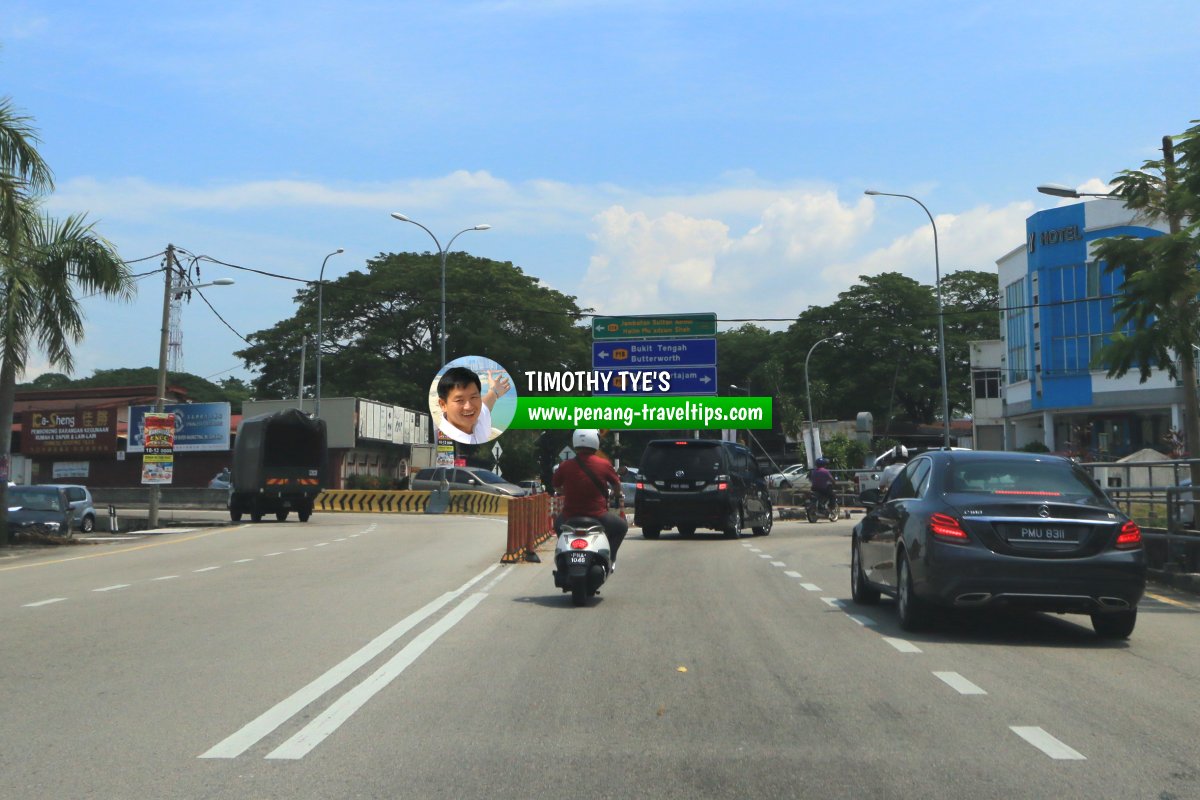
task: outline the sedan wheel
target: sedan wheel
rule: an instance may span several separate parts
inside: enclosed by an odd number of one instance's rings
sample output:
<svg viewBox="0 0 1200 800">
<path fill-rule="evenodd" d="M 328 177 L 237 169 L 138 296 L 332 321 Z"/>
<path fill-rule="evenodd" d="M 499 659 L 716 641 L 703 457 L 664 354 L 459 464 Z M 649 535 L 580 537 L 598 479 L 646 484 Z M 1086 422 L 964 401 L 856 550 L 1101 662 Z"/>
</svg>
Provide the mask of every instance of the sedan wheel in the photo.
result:
<svg viewBox="0 0 1200 800">
<path fill-rule="evenodd" d="M 928 610 L 924 602 L 916 596 L 913 590 L 911 571 L 907 555 L 902 553 L 898 560 L 898 587 L 897 604 L 900 626 L 907 631 L 919 631 L 928 624 Z"/>
<path fill-rule="evenodd" d="M 1135 628 L 1137 617 L 1137 608 L 1131 609 L 1133 610 L 1092 614 L 1091 618 L 1094 630 L 1099 637 L 1107 639 L 1125 639 L 1129 637 Z"/>
<path fill-rule="evenodd" d="M 874 605 L 880 600 L 880 592 L 869 585 L 862 566 L 857 537 L 852 540 L 851 563 L 851 579 L 852 599 L 857 603 L 863 605 Z"/>
<path fill-rule="evenodd" d="M 95 525 L 95 521 L 94 517 L 90 515 L 85 515 L 81 521 L 80 530 L 84 533 L 90 533 L 94 531 Z"/>
</svg>

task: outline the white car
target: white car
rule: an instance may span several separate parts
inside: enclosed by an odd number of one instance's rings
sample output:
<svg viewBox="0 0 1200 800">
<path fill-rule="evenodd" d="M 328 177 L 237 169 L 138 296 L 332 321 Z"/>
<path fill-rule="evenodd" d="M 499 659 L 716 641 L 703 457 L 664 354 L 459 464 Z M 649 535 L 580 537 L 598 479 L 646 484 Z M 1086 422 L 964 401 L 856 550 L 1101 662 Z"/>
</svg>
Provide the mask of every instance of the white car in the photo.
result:
<svg viewBox="0 0 1200 800">
<path fill-rule="evenodd" d="M 769 488 L 782 488 L 785 481 L 793 488 L 802 488 L 808 485 L 807 470 L 806 466 L 802 464 L 794 464 L 785 468 L 780 472 L 769 475 L 766 479 Z"/>
</svg>

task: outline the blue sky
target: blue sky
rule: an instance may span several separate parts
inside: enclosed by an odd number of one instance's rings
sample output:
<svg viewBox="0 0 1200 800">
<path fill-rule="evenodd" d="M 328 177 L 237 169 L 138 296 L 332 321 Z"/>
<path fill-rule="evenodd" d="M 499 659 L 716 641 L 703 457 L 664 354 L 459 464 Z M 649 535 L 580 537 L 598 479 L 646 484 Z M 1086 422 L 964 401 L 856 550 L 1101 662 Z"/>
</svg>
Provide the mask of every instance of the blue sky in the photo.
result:
<svg viewBox="0 0 1200 800">
<path fill-rule="evenodd" d="M 129 260 L 159 252 L 169 243 L 231 263 L 314 280 L 326 253 L 345 247 L 326 268 L 333 279 L 381 252 L 434 248 L 424 231 L 388 217 L 400 210 L 446 239 L 465 227 L 488 222 L 493 230 L 463 234 L 454 248 L 514 264 L 607 315 L 715 311 L 720 319 L 792 318 L 809 305 L 829 303 L 861 275 L 893 270 L 933 282 L 932 236 L 921 208 L 903 199 L 863 197 L 865 187 L 917 195 L 937 217 L 942 270 L 987 268 L 1023 240 L 1025 216 L 1055 203 L 1033 189 L 1044 181 L 1099 189 L 1113 174 L 1154 156 L 1164 134 L 1178 133 L 1199 116 L 1200 12 L 1193 2 L 865 2 L 851 3 L 574 0 L 450 2 L 232 3 L 4 0 L 0 21 L 0 92 L 35 119 L 59 187 L 48 207 L 57 214 L 86 211 Z M 157 364 L 162 285 L 151 277 L 129 307 L 89 300 L 87 338 L 77 351 L 77 372 Z M 295 284 L 206 265 L 202 278 L 233 277 L 236 286 L 205 291 L 210 303 L 243 335 L 293 315 Z M 199 300 L 183 310 L 183 369 L 213 379 L 248 376 L 232 353 L 243 345 Z"/>
</svg>

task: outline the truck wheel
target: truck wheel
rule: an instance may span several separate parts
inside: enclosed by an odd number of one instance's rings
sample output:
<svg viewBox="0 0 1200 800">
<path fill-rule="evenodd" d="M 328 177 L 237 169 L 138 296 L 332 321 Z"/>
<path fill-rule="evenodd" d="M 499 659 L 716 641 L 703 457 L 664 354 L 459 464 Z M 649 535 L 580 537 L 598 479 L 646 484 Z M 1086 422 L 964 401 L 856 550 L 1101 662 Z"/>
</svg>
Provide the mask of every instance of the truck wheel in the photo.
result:
<svg viewBox="0 0 1200 800">
<path fill-rule="evenodd" d="M 311 515 L 311 511 L 305 510 L 298 511 L 298 520 L 303 523 L 308 521 Z"/>
<path fill-rule="evenodd" d="M 257 523 L 261 522 L 263 514 L 258 511 L 250 511 L 250 518 L 252 522 Z"/>
<path fill-rule="evenodd" d="M 281 510 L 275 512 L 275 517 L 277 521 L 282 522 L 286 521 L 289 513 L 287 510 Z"/>
<path fill-rule="evenodd" d="M 241 510 L 232 508 L 230 510 L 230 515 L 231 521 L 235 522 L 239 522 L 242 518 L 243 515 Z"/>
</svg>

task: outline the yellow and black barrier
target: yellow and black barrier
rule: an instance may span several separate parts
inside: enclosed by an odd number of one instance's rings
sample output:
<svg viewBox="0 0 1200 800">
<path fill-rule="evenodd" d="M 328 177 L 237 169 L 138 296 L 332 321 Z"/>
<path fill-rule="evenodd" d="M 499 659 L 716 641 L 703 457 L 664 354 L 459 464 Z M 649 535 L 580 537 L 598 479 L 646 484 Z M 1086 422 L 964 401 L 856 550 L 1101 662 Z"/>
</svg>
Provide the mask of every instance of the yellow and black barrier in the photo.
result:
<svg viewBox="0 0 1200 800">
<path fill-rule="evenodd" d="M 323 512 L 394 513 L 425 513 L 429 511 L 431 491 L 352 490 L 325 490 L 316 498 L 314 511 Z M 450 491 L 448 504 L 443 513 L 495 516 L 507 516 L 510 497 L 473 491 Z"/>
</svg>

